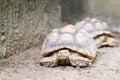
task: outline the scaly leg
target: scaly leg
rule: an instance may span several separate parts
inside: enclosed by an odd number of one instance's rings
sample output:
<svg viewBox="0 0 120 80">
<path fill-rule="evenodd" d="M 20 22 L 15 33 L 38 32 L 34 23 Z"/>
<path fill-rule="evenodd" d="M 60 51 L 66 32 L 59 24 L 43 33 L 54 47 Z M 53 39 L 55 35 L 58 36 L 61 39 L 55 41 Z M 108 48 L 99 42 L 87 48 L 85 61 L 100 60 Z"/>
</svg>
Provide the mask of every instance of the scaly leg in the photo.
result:
<svg viewBox="0 0 120 80">
<path fill-rule="evenodd" d="M 106 41 L 101 44 L 101 46 L 107 45 L 111 47 L 115 47 L 118 46 L 118 41 L 115 39 L 111 37 L 107 37 Z"/>
<path fill-rule="evenodd" d="M 40 60 L 40 64 L 47 67 L 53 67 L 57 66 L 57 58 L 56 54 L 52 55 L 54 56 L 46 57 Z"/>
<path fill-rule="evenodd" d="M 84 57 L 77 53 L 72 53 L 70 57 L 70 63 L 72 66 L 81 67 L 89 66 L 90 65 L 92 61 L 87 58 Z"/>
</svg>

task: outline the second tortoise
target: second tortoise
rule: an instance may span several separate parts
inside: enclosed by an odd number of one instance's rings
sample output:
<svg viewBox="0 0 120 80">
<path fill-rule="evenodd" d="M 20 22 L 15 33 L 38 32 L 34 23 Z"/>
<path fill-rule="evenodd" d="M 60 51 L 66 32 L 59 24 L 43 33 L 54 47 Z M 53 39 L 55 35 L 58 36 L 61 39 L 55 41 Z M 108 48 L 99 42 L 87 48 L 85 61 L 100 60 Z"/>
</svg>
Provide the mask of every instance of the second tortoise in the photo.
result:
<svg viewBox="0 0 120 80">
<path fill-rule="evenodd" d="M 82 29 L 86 31 L 92 36 L 95 41 L 96 45 L 98 48 L 101 47 L 105 46 L 114 47 L 118 46 L 118 42 L 115 38 L 113 33 L 109 30 L 108 29 L 108 25 L 106 23 L 99 20 L 95 18 L 88 18 L 90 17 L 86 18 L 82 21 L 76 23 L 75 25 L 75 29 L 77 30 L 81 30 Z"/>
</svg>

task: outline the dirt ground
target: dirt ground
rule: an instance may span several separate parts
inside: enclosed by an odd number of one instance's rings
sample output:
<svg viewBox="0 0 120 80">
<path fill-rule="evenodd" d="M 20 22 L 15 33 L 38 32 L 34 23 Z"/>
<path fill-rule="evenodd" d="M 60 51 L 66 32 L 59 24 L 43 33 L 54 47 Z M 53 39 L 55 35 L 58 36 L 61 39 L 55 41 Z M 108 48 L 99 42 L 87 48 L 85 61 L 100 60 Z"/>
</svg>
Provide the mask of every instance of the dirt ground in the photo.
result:
<svg viewBox="0 0 120 80">
<path fill-rule="evenodd" d="M 77 68 L 70 66 L 61 66 L 53 68 L 44 67 L 39 65 L 39 63 L 38 63 L 41 57 L 40 54 L 40 49 L 36 47 L 35 47 L 23 52 L 24 53 L 17 54 L 13 56 L 6 59 L 0 60 L 0 80 L 120 80 L 120 45 L 119 46 L 114 48 L 106 47 L 99 49 L 98 50 L 98 56 L 97 56 L 95 61 L 91 66 L 82 68 Z M 118 39 L 119 43 L 120 44 L 120 39 Z"/>
</svg>

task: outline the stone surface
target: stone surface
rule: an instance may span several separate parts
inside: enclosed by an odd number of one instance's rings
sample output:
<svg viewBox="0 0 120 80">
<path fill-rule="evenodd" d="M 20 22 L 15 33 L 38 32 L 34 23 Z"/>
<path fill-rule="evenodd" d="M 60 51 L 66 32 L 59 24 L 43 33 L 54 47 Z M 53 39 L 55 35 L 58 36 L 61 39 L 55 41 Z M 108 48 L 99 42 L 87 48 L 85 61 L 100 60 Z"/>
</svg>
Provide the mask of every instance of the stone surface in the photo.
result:
<svg viewBox="0 0 120 80">
<path fill-rule="evenodd" d="M 60 22 L 61 20 L 59 0 L 25 0 L 27 1 L 21 0 L 0 0 L 0 56 L 1 58 L 9 56 L 13 54 L 18 53 L 27 49 L 33 46 L 40 45 L 42 44 L 43 40 L 45 37 L 53 28 L 60 27 Z"/>
</svg>

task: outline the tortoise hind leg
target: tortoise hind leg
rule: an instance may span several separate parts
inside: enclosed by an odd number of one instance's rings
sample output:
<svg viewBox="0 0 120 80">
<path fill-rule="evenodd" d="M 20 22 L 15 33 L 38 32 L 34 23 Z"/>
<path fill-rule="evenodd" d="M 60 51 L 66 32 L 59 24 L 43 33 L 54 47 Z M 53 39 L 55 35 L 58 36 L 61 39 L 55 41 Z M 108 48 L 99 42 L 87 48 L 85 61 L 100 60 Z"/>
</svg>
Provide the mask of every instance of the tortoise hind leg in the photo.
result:
<svg viewBox="0 0 120 80">
<path fill-rule="evenodd" d="M 87 58 L 86 58 L 82 56 L 77 53 L 73 53 L 72 55 L 71 53 L 70 60 L 70 64 L 73 66 L 78 67 L 82 67 L 89 66 L 90 65 L 92 61 Z"/>
<path fill-rule="evenodd" d="M 53 67 L 57 66 L 57 57 L 58 56 L 54 55 L 50 57 L 46 57 L 40 60 L 40 65 L 48 67 Z"/>
</svg>

